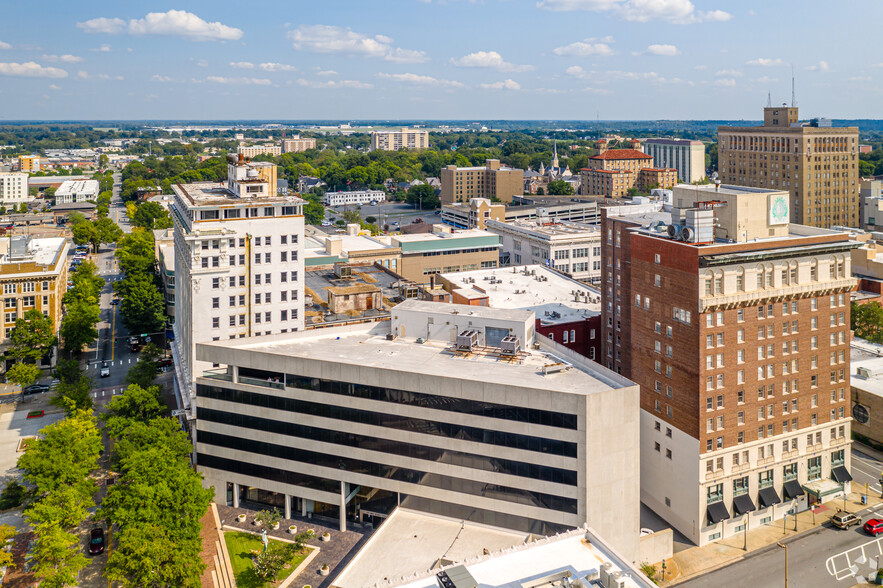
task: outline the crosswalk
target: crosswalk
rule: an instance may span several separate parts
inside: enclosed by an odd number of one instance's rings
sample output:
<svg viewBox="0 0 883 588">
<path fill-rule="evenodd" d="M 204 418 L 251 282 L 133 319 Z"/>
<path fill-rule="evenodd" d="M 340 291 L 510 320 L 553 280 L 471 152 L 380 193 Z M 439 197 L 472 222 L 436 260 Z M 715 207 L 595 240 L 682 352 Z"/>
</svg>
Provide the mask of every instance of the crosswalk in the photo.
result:
<svg viewBox="0 0 883 588">
<path fill-rule="evenodd" d="M 96 399 L 100 398 L 111 397 L 123 394 L 125 387 L 121 387 L 119 388 L 115 388 L 96 390 L 91 393 L 92 398 Z"/>
<path fill-rule="evenodd" d="M 107 360 L 106 362 L 108 367 L 112 367 L 116 365 L 120 366 L 132 364 L 133 362 L 132 358 L 126 358 L 128 359 L 112 360 Z M 86 368 L 87 372 L 90 369 L 96 370 L 101 368 L 105 361 L 101 360 L 94 360 L 91 362 L 87 363 Z"/>
</svg>

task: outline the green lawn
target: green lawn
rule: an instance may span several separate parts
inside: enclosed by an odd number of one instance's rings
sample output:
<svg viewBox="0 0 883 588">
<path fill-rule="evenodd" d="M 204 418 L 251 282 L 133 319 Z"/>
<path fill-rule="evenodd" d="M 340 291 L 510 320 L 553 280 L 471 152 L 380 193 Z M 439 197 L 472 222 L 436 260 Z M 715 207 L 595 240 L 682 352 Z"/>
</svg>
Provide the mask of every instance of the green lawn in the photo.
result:
<svg viewBox="0 0 883 588">
<path fill-rule="evenodd" d="M 226 531 L 224 535 L 231 562 L 236 583 L 238 588 L 263 588 L 273 584 L 263 581 L 253 574 L 250 550 L 262 551 L 263 547 L 260 536 L 242 532 L 234 532 Z M 296 555 L 289 561 L 291 568 L 282 570 L 279 575 L 280 582 L 286 578 L 308 555 L 309 551 L 305 549 L 302 553 Z M 271 544 L 277 541 L 270 539 Z"/>
</svg>

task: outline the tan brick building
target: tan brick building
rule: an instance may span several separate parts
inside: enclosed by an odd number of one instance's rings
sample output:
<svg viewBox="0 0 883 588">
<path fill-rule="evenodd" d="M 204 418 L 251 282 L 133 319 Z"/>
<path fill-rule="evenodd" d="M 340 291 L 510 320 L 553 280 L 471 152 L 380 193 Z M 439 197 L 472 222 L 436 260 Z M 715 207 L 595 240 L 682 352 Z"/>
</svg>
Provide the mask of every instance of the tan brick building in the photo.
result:
<svg viewBox="0 0 883 588">
<path fill-rule="evenodd" d="M 441 188 L 441 204 L 451 204 L 457 202 L 467 203 L 473 198 L 483 198 L 496 199 L 503 202 L 511 202 L 513 197 L 524 193 L 523 170 L 510 168 L 501 165 L 499 160 L 487 159 L 484 166 L 461 168 L 451 165 L 442 169 L 440 174 Z"/>
<path fill-rule="evenodd" d="M 606 208 L 602 224 L 602 336 L 602 363 L 641 384 L 642 501 L 700 546 L 783 517 L 789 509 L 803 510 L 814 500 L 827 501 L 848 489 L 850 456 L 849 293 L 856 284 L 850 273 L 850 252 L 856 245 L 847 234 L 788 223 L 787 193 L 734 186 L 680 186 L 674 188 L 675 209 L 652 217 L 628 217 L 626 207 Z"/>
<path fill-rule="evenodd" d="M 371 137 L 370 150 L 377 150 L 396 151 L 404 149 L 421 150 L 429 147 L 428 131 L 424 130 L 410 129 L 404 127 L 399 130 L 375 131 L 371 133 Z"/>
<path fill-rule="evenodd" d="M 763 127 L 718 127 L 718 165 L 721 181 L 726 183 L 789 191 L 791 198 L 791 222 L 826 228 L 835 225 L 857 227 L 859 222 L 859 189 L 858 154 L 859 128 L 855 127 L 832 128 L 827 119 L 815 119 L 807 123 L 798 123 L 798 109 L 794 107 L 765 107 Z"/>
<path fill-rule="evenodd" d="M 677 183 L 677 170 L 673 168 L 653 168 L 653 157 L 635 149 L 605 149 L 602 153 L 589 158 L 588 167 L 581 170 L 580 195 L 602 195 L 609 198 L 621 198 L 627 195 L 629 189 L 636 188 L 645 192 L 654 187 L 670 188 Z"/>
<path fill-rule="evenodd" d="M 36 309 L 52 319 L 55 333 L 59 331 L 62 315 L 62 298 L 66 290 L 68 276 L 67 259 L 69 246 L 65 238 L 53 238 L 37 239 L 24 236 L 17 236 L 0 239 L 0 287 L 3 293 L 3 328 L 0 332 L 0 348 L 5 347 L 10 333 L 15 325 L 15 320 L 24 316 L 25 312 Z"/>
</svg>

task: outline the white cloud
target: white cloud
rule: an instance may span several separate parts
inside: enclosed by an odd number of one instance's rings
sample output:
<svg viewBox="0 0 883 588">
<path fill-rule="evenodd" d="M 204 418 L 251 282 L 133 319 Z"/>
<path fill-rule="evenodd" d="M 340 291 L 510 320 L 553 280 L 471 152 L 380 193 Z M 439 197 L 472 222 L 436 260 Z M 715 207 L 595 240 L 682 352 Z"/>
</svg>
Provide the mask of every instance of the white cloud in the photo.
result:
<svg viewBox="0 0 883 588">
<path fill-rule="evenodd" d="M 755 80 L 755 82 L 762 83 L 773 83 L 778 82 L 778 78 L 774 78 L 769 76 L 761 76 Z"/>
<path fill-rule="evenodd" d="M 162 13 L 156 12 L 148 13 L 143 19 L 132 19 L 127 22 L 119 18 L 98 18 L 76 24 L 88 33 L 118 34 L 124 32 L 133 35 L 177 36 L 198 41 L 215 41 L 238 40 L 243 36 L 243 30 L 217 22 L 207 22 L 194 14 L 183 10 L 171 10 Z"/>
<path fill-rule="evenodd" d="M 297 71 L 297 68 L 291 65 L 279 63 L 270 62 L 266 62 L 259 65 L 260 69 L 270 72 L 285 71 Z"/>
<path fill-rule="evenodd" d="M 56 91 L 61 90 L 61 87 L 55 84 L 50 84 L 49 87 L 49 89 Z"/>
<path fill-rule="evenodd" d="M 406 83 L 417 85 L 421 85 L 457 88 L 464 87 L 464 84 L 451 80 L 438 79 L 430 76 L 421 75 L 412 73 L 396 74 L 378 73 L 377 77 L 397 82 Z"/>
<path fill-rule="evenodd" d="M 722 78 L 714 81 L 714 85 L 724 87 L 736 87 L 736 80 L 732 78 Z"/>
<path fill-rule="evenodd" d="M 207 60 L 203 59 L 200 59 L 195 62 L 198 67 L 206 67 L 209 65 Z"/>
<path fill-rule="evenodd" d="M 170 77 L 157 74 L 150 78 L 151 81 L 156 82 L 167 83 L 172 82 L 175 80 L 174 79 Z"/>
<path fill-rule="evenodd" d="M 207 76 L 206 81 L 223 84 L 246 85 L 271 85 L 271 81 L 269 79 L 259 78 L 252 78 L 244 77 L 234 78 L 218 76 Z"/>
<path fill-rule="evenodd" d="M 125 77 L 121 76 L 112 76 L 108 74 L 102 73 L 94 75 L 90 74 L 86 71 L 80 70 L 77 74 L 77 78 L 83 80 L 98 80 L 107 81 L 105 80 L 123 81 Z"/>
<path fill-rule="evenodd" d="M 337 75 L 337 72 L 334 70 L 320 70 L 316 72 L 316 75 L 323 76 Z"/>
<path fill-rule="evenodd" d="M 569 75 L 579 78 L 583 78 L 586 77 L 587 73 L 581 66 L 571 66 L 564 71 Z"/>
<path fill-rule="evenodd" d="M 230 62 L 229 65 L 230 67 L 240 69 L 254 69 L 254 64 L 250 62 L 240 61 L 242 62 Z"/>
<path fill-rule="evenodd" d="M 68 54 L 60 55 L 51 55 L 43 54 L 42 59 L 49 62 L 77 63 L 83 61 L 84 58 Z"/>
<path fill-rule="evenodd" d="M 783 66 L 787 65 L 782 59 L 778 58 L 756 58 L 758 59 L 751 60 L 747 62 L 747 65 L 754 66 L 772 67 Z"/>
<path fill-rule="evenodd" d="M 613 41 L 603 40 L 597 43 L 595 39 L 590 38 L 580 42 L 576 42 L 560 47 L 554 49 L 553 53 L 560 56 L 566 55 L 569 56 L 589 56 L 593 55 L 604 56 L 609 56 L 615 53 L 608 43 Z"/>
<path fill-rule="evenodd" d="M 538 8 L 555 11 L 580 11 L 609 12 L 629 21 L 646 22 L 653 20 L 662 20 L 677 24 L 692 24 L 702 22 L 719 22 L 729 20 L 733 15 L 721 10 L 697 11 L 691 0 L 542 0 L 537 3 Z"/>
<path fill-rule="evenodd" d="M 12 45 L 8 43 L 1 41 L 0 42 L 0 50 L 5 50 L 12 49 Z"/>
<path fill-rule="evenodd" d="M 416 63 L 428 61 L 426 54 L 422 51 L 392 47 L 393 39 L 384 35 L 376 35 L 372 37 L 340 27 L 325 25 L 303 25 L 287 33 L 287 37 L 292 40 L 293 49 L 317 53 L 360 55 L 366 57 L 380 57 L 388 61 L 403 63 Z"/>
<path fill-rule="evenodd" d="M 825 61 L 820 61 L 815 65 L 808 66 L 804 69 L 811 71 L 815 71 L 826 72 L 830 70 L 828 63 Z"/>
<path fill-rule="evenodd" d="M 481 68 L 491 68 L 506 72 L 518 72 L 529 71 L 535 68 L 530 65 L 517 65 L 505 61 L 499 53 L 495 51 L 478 51 L 466 55 L 458 59 L 452 59 L 451 62 L 455 65 L 460 67 Z"/>
<path fill-rule="evenodd" d="M 498 90 L 502 89 L 511 90 L 520 90 L 521 88 L 520 84 L 511 79 L 507 79 L 507 80 L 499 82 L 491 83 L 483 83 L 479 85 L 485 89 L 491 89 Z"/>
<path fill-rule="evenodd" d="M 64 78 L 69 75 L 65 70 L 53 67 L 46 67 L 32 61 L 23 63 L 7 62 L 0 62 L 0 75 L 27 77 L 60 78 Z"/>
<path fill-rule="evenodd" d="M 718 70 L 714 75 L 720 77 L 739 77 L 743 75 L 742 71 L 731 69 L 726 69 L 722 70 Z"/>
<path fill-rule="evenodd" d="M 111 52 L 111 46 L 108 44 L 103 44 L 98 47 L 99 48 L 93 48 L 89 50 L 93 52 L 98 52 L 107 53 Z"/>
<path fill-rule="evenodd" d="M 646 53 L 654 55 L 663 56 L 675 56 L 680 54 L 680 52 L 675 45 L 667 44 L 652 44 L 647 47 Z"/>
<path fill-rule="evenodd" d="M 373 88 L 373 84 L 362 82 L 355 80 L 340 80 L 318 81 L 309 80 L 301 78 L 296 81 L 300 86 L 312 88 L 327 89 L 347 88 L 360 89 L 369 89 Z"/>
<path fill-rule="evenodd" d="M 126 21 L 119 18 L 112 18 L 100 17 L 83 22 L 79 22 L 76 26 L 88 33 L 99 34 L 99 33 L 110 34 L 118 34 L 124 31 L 126 27 Z"/>
</svg>

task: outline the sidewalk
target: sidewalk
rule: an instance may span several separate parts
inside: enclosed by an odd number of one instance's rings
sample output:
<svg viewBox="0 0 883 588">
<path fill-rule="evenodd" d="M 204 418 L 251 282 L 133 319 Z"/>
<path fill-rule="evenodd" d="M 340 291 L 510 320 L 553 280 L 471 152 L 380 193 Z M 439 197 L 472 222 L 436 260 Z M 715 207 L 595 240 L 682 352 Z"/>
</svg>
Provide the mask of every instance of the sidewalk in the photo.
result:
<svg viewBox="0 0 883 588">
<path fill-rule="evenodd" d="M 795 517 L 791 516 L 747 531 L 747 552 L 744 548 L 745 542 L 745 533 L 730 537 L 702 547 L 693 547 L 674 554 L 671 560 L 666 560 L 666 578 L 660 585 L 672 586 L 737 562 L 774 548 L 777 542 L 788 543 L 802 536 L 820 531 L 843 504 L 842 497 L 817 506 L 814 514 L 813 509 L 800 513 Z M 862 492 L 852 492 L 847 496 L 846 511 L 857 512 L 883 504 L 883 500 L 875 493 L 868 494 L 868 505 L 861 505 Z"/>
</svg>

